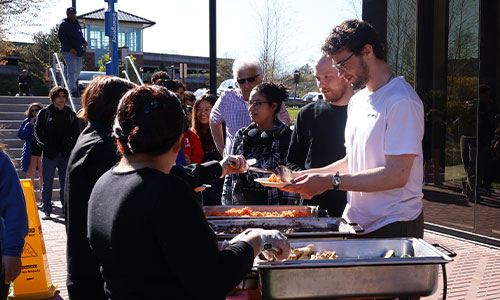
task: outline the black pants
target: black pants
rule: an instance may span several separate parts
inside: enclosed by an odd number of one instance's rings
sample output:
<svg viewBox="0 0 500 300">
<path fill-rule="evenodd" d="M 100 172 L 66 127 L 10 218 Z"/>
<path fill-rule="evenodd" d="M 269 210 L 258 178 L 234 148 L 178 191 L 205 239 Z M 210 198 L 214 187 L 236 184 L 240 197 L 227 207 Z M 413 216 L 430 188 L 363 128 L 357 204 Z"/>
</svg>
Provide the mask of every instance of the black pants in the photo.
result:
<svg viewBox="0 0 500 300">
<path fill-rule="evenodd" d="M 391 223 L 373 232 L 364 235 L 360 235 L 359 238 L 387 238 L 408 237 L 423 238 L 424 225 L 424 221 L 423 212 L 414 220 L 408 221 L 403 221 Z"/>
</svg>

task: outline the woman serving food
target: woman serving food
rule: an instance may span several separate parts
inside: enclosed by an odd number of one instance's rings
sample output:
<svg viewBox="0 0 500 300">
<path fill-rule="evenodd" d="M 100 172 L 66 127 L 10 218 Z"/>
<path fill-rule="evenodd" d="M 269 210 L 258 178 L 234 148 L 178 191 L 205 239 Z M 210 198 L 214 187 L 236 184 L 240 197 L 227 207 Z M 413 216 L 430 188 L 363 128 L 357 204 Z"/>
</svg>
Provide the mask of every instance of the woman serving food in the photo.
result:
<svg viewBox="0 0 500 300">
<path fill-rule="evenodd" d="M 91 247 L 101 262 L 101 272 L 105 282 L 105 292 L 110 299 L 157 299 L 161 297 L 176 299 L 224 299 L 225 294 L 236 286 L 251 267 L 255 256 L 268 244 L 280 250 L 279 259 L 285 259 L 290 251 L 289 242 L 282 234 L 274 230 L 249 229 L 232 240 L 227 248 L 219 251 L 216 238 L 195 198 L 193 189 L 185 181 L 170 173 L 180 147 L 185 129 L 184 114 L 180 103 L 174 94 L 159 86 L 141 86 L 126 93 L 120 101 L 114 127 L 114 133 L 119 149 L 123 156 L 117 166 L 104 174 L 95 185 L 90 199 L 88 217 L 88 235 Z M 231 172 L 244 170 L 246 164 L 242 157 L 230 157 L 223 160 L 224 170 Z M 228 167 L 230 160 L 235 166 L 234 170 Z"/>
</svg>

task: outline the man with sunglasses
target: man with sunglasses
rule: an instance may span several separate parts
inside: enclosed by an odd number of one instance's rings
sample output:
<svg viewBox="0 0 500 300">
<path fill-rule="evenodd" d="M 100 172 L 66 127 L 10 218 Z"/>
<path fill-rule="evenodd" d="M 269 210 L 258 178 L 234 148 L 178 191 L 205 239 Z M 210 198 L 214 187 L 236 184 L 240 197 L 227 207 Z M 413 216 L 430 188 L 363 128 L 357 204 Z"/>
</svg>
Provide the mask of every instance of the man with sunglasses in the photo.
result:
<svg viewBox="0 0 500 300">
<path fill-rule="evenodd" d="M 212 109 L 209 120 L 210 127 L 215 144 L 220 154 L 224 157 L 230 155 L 234 136 L 239 129 L 246 127 L 252 123 L 248 111 L 248 99 L 253 88 L 262 83 L 262 69 L 259 63 L 255 60 L 243 59 L 236 59 L 233 64 L 233 76 L 238 85 L 239 89 L 226 91 L 222 93 Z M 279 119 L 288 125 L 290 121 L 284 102 L 278 115 Z M 223 122 L 225 123 L 226 137 L 224 142 Z"/>
<path fill-rule="evenodd" d="M 343 79 L 338 76 L 337 71 L 332 66 L 331 58 L 323 54 L 316 62 L 314 68 L 314 73 L 318 87 L 324 97 L 324 101 L 316 101 L 305 106 L 300 110 L 294 127 L 287 158 L 287 166 L 296 171 L 322 167 L 330 164 L 344 157 L 346 153 L 344 142 L 344 133 L 347 117 L 347 106 L 353 93 L 351 86 Z M 346 205 L 346 191 L 329 190 L 312 198 L 307 204 L 318 205 L 320 209 L 327 210 L 331 217 L 341 217 Z"/>
<path fill-rule="evenodd" d="M 348 20 L 334 28 L 322 48 L 323 52 L 331 57 L 333 65 L 338 71 L 339 75 L 351 84 L 365 87 L 350 99 L 345 134 L 346 156 L 326 167 L 298 172 L 294 174 L 294 183 L 285 187 L 286 190 L 299 193 L 307 199 L 330 189 L 348 191 L 347 205 L 343 215 L 349 222 L 359 223 L 365 230 L 365 237 L 423 237 L 422 189 L 423 175 L 422 141 L 424 129 L 424 115 L 422 102 L 411 86 L 401 77 L 397 77 L 385 62 L 383 48 L 373 27 L 364 21 Z"/>
</svg>

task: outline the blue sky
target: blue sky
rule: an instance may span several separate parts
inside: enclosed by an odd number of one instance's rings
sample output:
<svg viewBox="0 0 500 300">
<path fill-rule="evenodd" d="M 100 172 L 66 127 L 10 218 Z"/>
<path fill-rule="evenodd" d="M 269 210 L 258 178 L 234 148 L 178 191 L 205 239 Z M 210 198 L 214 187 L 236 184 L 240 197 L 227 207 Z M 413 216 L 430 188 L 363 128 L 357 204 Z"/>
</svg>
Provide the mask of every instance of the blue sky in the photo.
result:
<svg viewBox="0 0 500 300">
<path fill-rule="evenodd" d="M 186 0 L 182 1 L 174 0 L 118 0 L 116 7 L 121 10 L 137 15 L 156 22 L 154 26 L 144 30 L 144 52 L 150 52 L 169 53 L 206 56 L 209 54 L 208 0 Z M 361 0 L 277 0 L 283 8 L 283 15 L 288 23 L 287 32 L 289 36 L 284 52 L 287 67 L 292 68 L 300 66 L 307 63 L 311 64 L 320 53 L 320 48 L 325 38 L 334 26 L 347 19 L 361 17 Z M 219 57 L 237 57 L 246 56 L 257 57 L 259 44 L 259 29 L 256 11 L 261 10 L 264 6 L 265 0 L 217 0 L 217 53 Z M 39 31 L 46 32 L 64 17 L 66 8 L 71 6 L 72 0 L 52 0 L 47 8 L 42 11 L 36 22 L 42 25 L 29 27 L 17 26 L 17 30 L 8 36 L 8 40 L 21 41 L 30 41 L 30 34 Z M 105 0 L 77 0 L 77 13 L 82 14 L 107 6 Z M 21 25 L 25 20 L 19 20 Z M 25 31 L 28 35 L 20 33 Z"/>
</svg>

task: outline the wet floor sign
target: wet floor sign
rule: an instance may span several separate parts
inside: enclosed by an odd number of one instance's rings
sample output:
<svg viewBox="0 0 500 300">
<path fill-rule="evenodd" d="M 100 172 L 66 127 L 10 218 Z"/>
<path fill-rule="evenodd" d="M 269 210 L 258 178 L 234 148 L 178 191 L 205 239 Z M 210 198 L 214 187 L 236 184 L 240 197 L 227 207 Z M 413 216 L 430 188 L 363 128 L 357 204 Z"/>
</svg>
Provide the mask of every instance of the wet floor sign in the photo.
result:
<svg viewBox="0 0 500 300">
<path fill-rule="evenodd" d="M 21 273 L 18 278 L 14 281 L 14 289 L 7 299 L 45 299 L 53 297 L 57 290 L 57 285 L 51 283 L 51 278 L 41 226 L 32 181 L 29 179 L 22 179 L 21 183 L 26 202 L 27 211 L 29 223 L 29 230 L 25 239 L 25 243 L 21 257 L 22 263 Z"/>
</svg>

